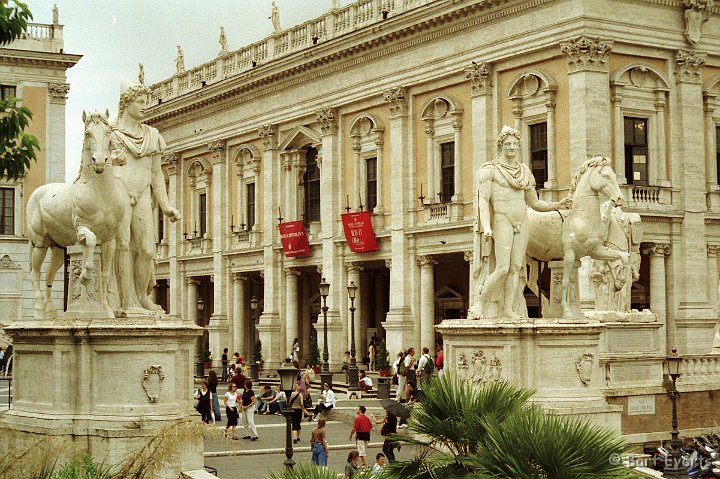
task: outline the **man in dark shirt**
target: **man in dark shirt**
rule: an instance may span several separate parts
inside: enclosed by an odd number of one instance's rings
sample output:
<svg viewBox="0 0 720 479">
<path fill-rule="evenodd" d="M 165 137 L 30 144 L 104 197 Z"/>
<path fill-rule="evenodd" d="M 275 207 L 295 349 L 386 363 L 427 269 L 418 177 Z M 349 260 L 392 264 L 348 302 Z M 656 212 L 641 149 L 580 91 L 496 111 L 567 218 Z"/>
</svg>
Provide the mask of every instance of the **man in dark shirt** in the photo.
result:
<svg viewBox="0 0 720 479">
<path fill-rule="evenodd" d="M 243 390 L 246 380 L 246 378 L 242 373 L 240 369 L 236 369 L 235 373 L 231 379 L 230 378 L 230 382 L 236 384 L 238 390 Z"/>
<path fill-rule="evenodd" d="M 222 371 L 222 380 L 224 383 L 227 379 L 228 373 L 228 348 L 224 348 L 223 353 L 221 357 Z"/>
<path fill-rule="evenodd" d="M 241 414 L 242 422 L 246 432 L 246 436 L 242 439 L 250 439 L 254 441 L 258 439 L 258 435 L 256 427 L 254 423 L 254 417 L 256 406 L 256 397 L 254 392 L 252 389 L 252 383 L 249 379 L 244 382 L 244 390 L 242 396 Z"/>
<path fill-rule="evenodd" d="M 258 413 L 263 414 L 269 414 L 269 404 L 275 396 L 275 392 L 271 388 L 269 385 L 265 385 L 260 396 L 258 400 Z"/>
</svg>

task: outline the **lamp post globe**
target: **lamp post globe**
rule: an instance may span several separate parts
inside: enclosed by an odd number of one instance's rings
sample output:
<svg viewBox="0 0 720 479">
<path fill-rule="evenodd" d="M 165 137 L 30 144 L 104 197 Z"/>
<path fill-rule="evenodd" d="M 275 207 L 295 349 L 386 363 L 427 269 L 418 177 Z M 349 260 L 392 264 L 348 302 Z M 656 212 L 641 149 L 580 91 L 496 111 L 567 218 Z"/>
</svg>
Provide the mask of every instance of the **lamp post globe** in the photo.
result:
<svg viewBox="0 0 720 479">
<path fill-rule="evenodd" d="M 351 347 L 350 352 L 351 354 L 350 363 L 348 367 L 348 391 L 358 391 L 358 369 L 356 361 L 355 325 L 354 318 L 356 309 L 354 306 L 354 301 L 356 297 L 358 287 L 352 280 L 347 287 L 350 304 L 351 334 Z"/>
<path fill-rule="evenodd" d="M 197 349 L 196 376 L 199 377 L 204 377 L 204 360 L 202 352 L 205 345 L 205 341 L 204 337 L 199 338 L 200 342 Z M 202 316 L 205 308 L 205 303 L 202 297 L 198 297 L 196 305 L 197 311 L 197 323 L 204 324 Z"/>
<path fill-rule="evenodd" d="M 298 371 L 292 364 L 290 357 L 286 357 L 283 365 L 277 370 L 280 381 L 281 387 L 285 393 L 288 402 L 294 388 Z M 291 425 L 292 411 L 291 407 L 286 407 L 282 412 L 286 420 L 286 449 L 285 447 L 286 459 L 284 462 L 285 467 L 289 470 L 293 469 L 295 463 L 292 458 L 293 454 Z"/>
<path fill-rule="evenodd" d="M 323 300 L 322 306 L 323 318 L 323 361 L 321 367 L 320 379 L 323 384 L 326 383 L 332 388 L 332 374 L 329 370 L 328 336 L 327 335 L 327 314 L 328 310 L 327 303 L 327 297 L 329 294 L 330 284 L 326 282 L 325 278 L 322 278 L 319 287 L 319 293 Z"/>
</svg>

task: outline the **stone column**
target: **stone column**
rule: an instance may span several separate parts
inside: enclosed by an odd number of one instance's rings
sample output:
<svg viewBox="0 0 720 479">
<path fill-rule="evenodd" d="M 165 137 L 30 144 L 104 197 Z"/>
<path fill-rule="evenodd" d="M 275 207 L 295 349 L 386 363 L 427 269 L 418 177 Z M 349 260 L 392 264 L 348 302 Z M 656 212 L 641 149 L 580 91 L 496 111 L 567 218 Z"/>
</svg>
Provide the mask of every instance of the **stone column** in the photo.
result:
<svg viewBox="0 0 720 479">
<path fill-rule="evenodd" d="M 674 333 L 673 326 L 677 329 L 676 341 L 668 346 L 675 346 L 682 354 L 707 353 L 707 339 L 711 334 L 716 318 L 709 319 L 715 306 L 709 304 L 707 293 L 707 245 L 701 239 L 706 237 L 705 213 L 707 205 L 705 161 L 697 161 L 705 156 L 705 131 L 697 126 L 704 124 L 704 110 L 702 88 L 702 67 L 705 62 L 706 54 L 693 51 L 681 51 L 675 54 L 675 95 L 670 99 L 675 101 L 672 129 L 674 157 L 680 161 L 676 168 L 678 178 L 673 178 L 673 186 L 683 192 L 684 217 L 682 223 L 680 244 L 678 251 L 683 253 L 674 262 L 678 276 L 672 285 L 688 285 L 674 288 L 677 295 L 677 308 L 674 325 L 668 324 L 669 334 Z"/>
<path fill-rule="evenodd" d="M 243 355 L 247 350 L 246 348 L 247 326 L 246 307 L 245 286 L 247 277 L 241 274 L 233 274 L 233 320 L 231 326 L 232 343 L 230 353 L 238 352 Z"/>
<path fill-rule="evenodd" d="M 360 263 L 352 262 L 345 265 L 348 278 L 348 284 L 352 281 L 358 288 L 356 292 L 356 297 L 354 301 L 354 305 L 356 309 L 355 314 L 355 329 L 354 334 L 357 353 L 356 354 L 357 361 L 359 364 L 367 351 L 363 344 L 364 333 L 362 326 L 363 305 L 362 300 L 364 293 L 361 287 L 360 273 L 364 268 Z M 348 344 L 351 344 L 351 339 L 352 333 L 348 327 Z"/>
<path fill-rule="evenodd" d="M 322 202 L 321 214 L 322 242 L 322 275 L 330 285 L 330 293 L 327 299 L 328 311 L 328 351 L 331 370 L 335 369 L 342 359 L 343 354 L 342 343 L 339 332 L 342 331 L 341 317 L 346 317 L 347 313 L 343 312 L 347 296 L 346 286 L 344 282 L 343 259 L 336 248 L 335 241 L 341 233 L 338 227 L 337 216 L 341 208 L 340 196 L 342 192 L 340 162 L 338 158 L 338 128 L 337 113 L 334 108 L 325 108 L 315 113 L 315 117 L 322 135 L 321 156 L 317 159 L 320 166 L 320 187 Z"/>
<path fill-rule="evenodd" d="M 362 162 L 361 154 L 360 135 L 358 134 L 352 138 L 353 144 L 352 142 L 354 165 L 354 189 L 352 193 L 352 199 L 348 201 L 346 206 L 351 206 L 351 204 L 361 198 L 363 188 L 362 187 L 362 181 L 363 175 L 361 174 L 362 168 L 361 164 Z M 365 175 L 364 178 L 368 178 Z"/>
<path fill-rule="evenodd" d="M 47 132 L 45 146 L 45 183 L 65 182 L 65 118 L 67 94 L 70 88 L 69 84 L 65 83 L 49 83 L 48 90 L 49 101 L 47 117 Z"/>
<path fill-rule="evenodd" d="M 279 314 L 281 301 L 282 259 L 279 252 L 275 251 L 274 246 L 280 243 L 277 222 L 279 203 L 279 194 L 281 190 L 280 176 L 280 168 L 277 161 L 277 129 L 275 125 L 266 125 L 259 128 L 258 134 L 263 141 L 262 168 L 262 185 L 256 185 L 256 192 L 264 192 L 263 207 L 263 275 L 264 279 L 263 302 L 263 309 L 257 329 L 262 345 L 266 367 L 273 368 L 282 363 L 283 348 L 280 336 L 280 318 Z"/>
<path fill-rule="evenodd" d="M 285 349 L 282 354 L 286 355 L 291 352 L 293 342 L 296 337 L 299 337 L 299 314 L 298 291 L 300 284 L 300 273 L 294 268 L 285 268 L 286 284 L 285 290 L 286 294 L 286 305 L 285 309 L 286 319 L 286 326 Z"/>
<path fill-rule="evenodd" d="M 376 165 L 377 177 L 376 181 L 377 195 L 377 203 L 374 212 L 375 214 L 382 215 L 384 212 L 383 194 L 384 188 L 383 161 L 383 156 L 382 152 L 384 143 L 383 138 L 383 132 L 382 130 L 377 133 L 378 137 L 375 141 L 376 147 Z M 378 226 L 383 226 L 385 223 L 380 222 Z"/>
<path fill-rule="evenodd" d="M 378 328 L 378 336 L 382 337 L 381 333 L 379 330 L 385 320 L 385 316 L 387 312 L 384 306 L 385 302 L 386 289 L 385 282 L 385 276 L 379 273 L 375 273 L 372 283 L 374 286 L 374 295 L 375 299 L 374 303 L 375 313 L 374 311 L 375 321 L 376 321 L 374 326 Z"/>
<path fill-rule="evenodd" d="M 718 175 L 716 159 L 717 152 L 716 137 L 716 126 L 713 114 L 716 104 L 716 96 L 705 93 L 704 98 L 705 130 L 705 144 L 706 148 L 705 157 L 705 161 L 706 181 L 707 191 L 716 191 L 719 189 L 718 184 Z"/>
<path fill-rule="evenodd" d="M 436 170 L 435 157 L 434 125 L 434 121 L 428 118 L 425 122 L 426 145 L 427 165 L 427 196 L 430 204 L 437 202 L 437 195 L 439 183 L 437 178 L 438 174 Z"/>
<path fill-rule="evenodd" d="M 452 202 L 459 203 L 463 201 L 462 192 L 462 174 L 461 139 L 462 122 L 460 116 L 456 115 L 453 120 L 454 138 L 454 185 L 455 189 L 453 197 L 451 199 Z M 438 165 L 438 171 L 440 171 L 440 165 Z"/>
<path fill-rule="evenodd" d="M 490 66 L 483 62 L 478 63 L 474 62 L 472 66 L 465 69 L 466 76 L 470 81 L 471 88 L 472 130 L 472 157 L 473 187 L 472 191 L 473 199 L 473 214 L 478 211 L 478 198 L 479 192 L 477 175 L 480 170 L 481 165 L 493 159 L 496 153 L 494 137 L 494 123 L 492 118 L 493 102 L 492 74 Z M 473 249 L 472 262 L 470 266 L 470 303 L 472 304 L 475 289 L 474 280 L 474 273 L 479 266 L 481 241 L 478 221 L 473 227 Z"/>
<path fill-rule="evenodd" d="M 410 251 L 408 239 L 405 233 L 406 223 L 410 219 L 405 215 L 411 200 L 412 185 L 406 183 L 405 179 L 410 177 L 408 159 L 411 155 L 411 147 L 409 140 L 408 93 L 404 87 L 383 91 L 384 100 L 388 102 L 390 111 L 389 130 L 390 143 L 392 144 L 391 157 L 391 184 L 389 189 L 392 193 L 391 200 L 391 257 L 390 304 L 384 327 L 388 335 L 388 349 L 396 351 L 400 350 L 403 344 L 410 344 L 413 338 L 412 297 L 412 277 L 413 273 L 411 265 L 412 255 Z"/>
<path fill-rule="evenodd" d="M 168 300 L 169 315 L 184 315 L 183 306 L 183 297 L 181 283 L 174 280 L 181 276 L 177 258 L 182 255 L 182 221 L 171 222 L 167 221 L 167 235 L 169 263 Z M 162 159 L 163 166 L 168 175 L 169 180 L 168 197 L 170 201 L 178 210 L 183 211 L 181 176 L 177 174 L 179 170 L 179 154 L 169 152 L 164 155 Z"/>
<path fill-rule="evenodd" d="M 707 244 L 707 267 L 708 289 L 708 300 L 712 309 L 711 318 L 718 318 L 718 264 L 717 260 L 720 249 L 720 245 L 714 244 Z"/>
<path fill-rule="evenodd" d="M 428 347 L 433 354 L 435 345 L 434 337 L 435 309 L 434 295 L 435 291 L 434 276 L 434 267 L 438 262 L 431 256 L 419 256 L 416 261 L 420 268 L 420 320 L 421 324 L 420 333 L 420 348 L 424 347 Z"/>
<path fill-rule="evenodd" d="M 553 189 L 557 188 L 556 157 L 555 132 L 555 110 L 556 104 L 555 100 L 556 92 L 555 88 L 546 88 L 544 92 L 546 99 L 545 104 L 547 111 L 546 115 L 547 133 L 547 179 L 544 184 L 544 188 L 549 189 Z"/>
<path fill-rule="evenodd" d="M 473 296 L 476 286 L 476 280 L 473 273 L 474 255 L 473 251 L 465 251 L 463 256 L 465 261 L 468 263 L 470 273 L 469 276 L 469 290 L 468 296 L 470 305 L 472 304 L 474 299 Z"/>
<path fill-rule="evenodd" d="M 193 278 L 186 278 L 187 290 L 187 302 L 186 306 L 187 308 L 186 312 L 188 320 L 194 324 L 197 324 L 198 317 L 197 314 L 198 313 L 197 309 L 198 287 L 199 281 Z"/>
<path fill-rule="evenodd" d="M 656 109 L 656 116 L 655 114 L 656 124 L 657 146 L 656 150 L 657 154 L 656 169 L 656 184 L 667 187 L 671 185 L 668 180 L 666 160 L 665 118 L 666 96 L 666 91 L 662 90 L 656 90 L 656 100 L 654 105 Z"/>
<path fill-rule="evenodd" d="M 650 243 L 647 247 L 643 249 L 643 254 L 650 256 L 650 309 L 657 317 L 659 322 L 662 326 L 659 333 L 661 338 L 665 338 L 667 343 L 659 345 L 661 351 L 664 355 L 675 345 L 674 336 L 674 328 L 669 325 L 667 319 L 666 288 L 665 257 L 671 253 L 671 247 L 669 244 L 657 243 Z"/>
<path fill-rule="evenodd" d="M 624 119 L 621 106 L 623 98 L 621 94 L 624 84 L 615 82 L 612 86 L 613 93 L 611 98 L 613 106 L 613 152 L 614 168 L 617 178 L 619 184 L 627 184 L 627 180 L 625 177 L 626 167 L 625 162 L 624 139 Z"/>
<path fill-rule="evenodd" d="M 571 173 L 575 172 L 578 166 L 589 157 L 600 156 L 610 156 L 610 104 L 608 92 L 609 79 L 607 57 L 611 50 L 612 42 L 583 36 L 560 44 L 562 53 L 567 56 L 568 66 L 569 120 L 570 155 L 572 167 Z"/>
<path fill-rule="evenodd" d="M 228 225 L 230 211 L 228 207 L 226 193 L 229 187 L 227 175 L 227 165 L 224 141 L 218 140 L 208 144 L 214 176 L 212 184 L 211 209 L 211 223 L 207 229 L 212 236 L 213 272 L 213 311 L 208 325 L 209 337 L 209 347 L 214 357 L 219 358 L 231 338 L 228 334 L 226 282 L 223 253 L 223 237 Z"/>
</svg>

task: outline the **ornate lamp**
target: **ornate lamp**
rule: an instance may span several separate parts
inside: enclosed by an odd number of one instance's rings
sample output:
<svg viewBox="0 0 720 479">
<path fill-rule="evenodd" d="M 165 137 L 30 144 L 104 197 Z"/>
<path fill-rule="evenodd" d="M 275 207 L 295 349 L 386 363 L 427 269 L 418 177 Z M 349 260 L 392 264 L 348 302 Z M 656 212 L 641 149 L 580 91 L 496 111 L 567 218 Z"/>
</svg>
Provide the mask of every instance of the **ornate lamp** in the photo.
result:
<svg viewBox="0 0 720 479">
<path fill-rule="evenodd" d="M 285 392 L 288 403 L 294 388 L 298 371 L 292 364 L 290 357 L 286 357 L 283 365 L 277 370 L 280 381 L 281 387 Z M 287 407 L 283 411 L 286 421 L 286 460 L 284 464 L 288 470 L 292 469 L 295 463 L 292 458 L 293 456 L 293 450 L 291 432 L 291 425 L 292 409 Z"/>
<path fill-rule="evenodd" d="M 347 287 L 350 303 L 350 308 L 349 308 L 351 320 L 351 350 L 350 348 L 351 358 L 348 368 L 348 380 L 349 384 L 348 389 L 350 391 L 358 391 L 358 368 L 356 362 L 356 355 L 355 332 L 354 317 L 356 309 L 354 306 L 354 301 L 356 297 L 358 287 L 352 280 Z"/>
<path fill-rule="evenodd" d="M 322 313 L 323 311 L 323 359 L 320 377 L 322 383 L 327 383 L 332 389 L 332 374 L 329 370 L 329 363 L 327 327 L 327 313 L 328 309 L 327 304 L 327 297 L 329 294 L 330 288 L 330 284 L 326 282 L 325 278 L 322 278 L 319 287 L 319 293 L 323 300 Z"/>
<path fill-rule="evenodd" d="M 676 402 L 677 397 L 676 380 L 681 376 L 680 369 L 683 359 L 678 353 L 677 349 L 673 348 L 671 354 L 666 357 L 665 365 L 666 370 L 672 381 L 672 391 L 670 392 L 672 405 L 671 451 L 667 459 L 663 473 L 663 477 L 688 478 L 687 470 L 682 460 L 681 444 L 679 438 Z"/>
</svg>

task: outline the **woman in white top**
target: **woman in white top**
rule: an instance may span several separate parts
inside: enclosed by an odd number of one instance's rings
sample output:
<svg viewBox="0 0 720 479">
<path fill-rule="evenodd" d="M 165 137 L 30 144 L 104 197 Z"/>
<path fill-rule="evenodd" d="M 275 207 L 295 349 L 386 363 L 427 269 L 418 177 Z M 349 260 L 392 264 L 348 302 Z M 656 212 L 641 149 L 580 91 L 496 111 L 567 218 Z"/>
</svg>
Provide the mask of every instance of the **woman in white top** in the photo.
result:
<svg viewBox="0 0 720 479">
<path fill-rule="evenodd" d="M 311 420 L 314 420 L 316 416 L 326 410 L 332 409 L 336 403 L 336 399 L 334 393 L 327 383 L 323 383 L 323 391 L 317 405 L 314 410 L 314 413 Z"/>
<path fill-rule="evenodd" d="M 224 403 L 226 407 L 227 423 L 225 429 L 225 437 L 227 437 L 229 428 L 232 428 L 232 439 L 237 440 L 238 438 L 236 433 L 236 429 L 238 421 L 237 394 L 237 386 L 235 383 L 231 383 L 228 390 L 224 396 Z"/>
</svg>

